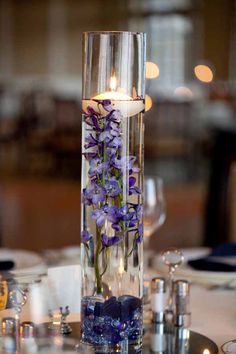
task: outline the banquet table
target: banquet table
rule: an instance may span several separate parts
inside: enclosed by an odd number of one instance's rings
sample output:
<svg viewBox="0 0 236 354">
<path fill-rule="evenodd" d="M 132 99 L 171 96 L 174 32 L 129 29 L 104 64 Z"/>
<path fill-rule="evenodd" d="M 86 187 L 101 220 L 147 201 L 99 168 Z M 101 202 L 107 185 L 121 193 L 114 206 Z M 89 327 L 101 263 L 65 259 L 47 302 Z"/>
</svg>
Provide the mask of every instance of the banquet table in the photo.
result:
<svg viewBox="0 0 236 354">
<path fill-rule="evenodd" d="M 220 347 L 225 342 L 236 338 L 236 290 L 226 290 L 220 289 L 211 290 L 205 287 L 197 285 L 192 285 L 191 290 L 191 304 L 192 320 L 191 329 L 210 338 Z"/>
<path fill-rule="evenodd" d="M 208 285 L 203 285 L 191 284 L 190 299 L 191 321 L 190 329 L 203 335 L 208 337 L 218 345 L 219 349 L 223 343 L 236 338 L 236 290 L 226 290 L 221 288 L 217 288 L 213 290 Z M 71 314 L 68 318 L 68 322 L 79 321 L 80 319 L 79 314 Z"/>
<path fill-rule="evenodd" d="M 217 287 L 212 289 L 211 285 L 205 283 L 201 285 L 193 282 L 190 289 L 190 299 L 191 321 L 190 329 L 193 331 L 208 337 L 218 345 L 219 349 L 223 343 L 236 338 L 236 288 L 228 289 L 227 290 L 222 287 Z M 79 312 L 70 314 L 67 320 L 69 322 L 79 321 L 80 317 Z M 154 267 L 149 273 L 150 277 L 157 276 L 158 274 Z M 30 320 L 27 317 L 27 311 L 23 311 L 23 316 L 22 320 L 25 321 Z M 0 315 L 7 316 L 9 311 L 6 310 Z M 76 302 L 80 302 L 79 296 L 76 296 Z M 43 322 L 48 321 L 48 318 L 43 320 Z M 80 287 L 80 281 L 78 281 L 78 287 Z"/>
</svg>

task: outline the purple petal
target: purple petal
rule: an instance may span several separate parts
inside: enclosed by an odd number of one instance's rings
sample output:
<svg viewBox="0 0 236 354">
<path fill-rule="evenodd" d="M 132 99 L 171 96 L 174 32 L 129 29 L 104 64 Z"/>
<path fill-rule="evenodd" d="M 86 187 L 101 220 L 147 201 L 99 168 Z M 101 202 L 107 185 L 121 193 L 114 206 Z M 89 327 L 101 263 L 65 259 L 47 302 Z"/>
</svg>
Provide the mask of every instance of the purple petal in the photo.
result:
<svg viewBox="0 0 236 354">
<path fill-rule="evenodd" d="M 136 178 L 134 177 L 129 177 L 129 186 L 130 188 L 134 186 L 136 182 Z"/>
<path fill-rule="evenodd" d="M 113 222 L 112 227 L 113 229 L 118 232 L 121 231 L 121 228 L 118 224 L 114 223 Z"/>
<path fill-rule="evenodd" d="M 99 227 L 100 226 L 104 225 L 105 221 L 105 219 L 104 215 L 101 215 L 97 218 L 96 223 Z"/>
<path fill-rule="evenodd" d="M 108 237 L 107 235 L 103 234 L 101 236 L 101 240 L 104 247 L 108 247 L 113 246 L 117 244 L 121 241 L 121 238 L 117 236 Z"/>
<path fill-rule="evenodd" d="M 86 110 L 87 110 L 88 113 L 92 115 L 93 114 L 95 114 L 95 110 L 90 106 L 88 106 Z"/>
<path fill-rule="evenodd" d="M 83 230 L 81 233 L 81 241 L 84 243 L 88 242 L 93 237 L 92 234 L 90 234 L 87 230 Z"/>
</svg>

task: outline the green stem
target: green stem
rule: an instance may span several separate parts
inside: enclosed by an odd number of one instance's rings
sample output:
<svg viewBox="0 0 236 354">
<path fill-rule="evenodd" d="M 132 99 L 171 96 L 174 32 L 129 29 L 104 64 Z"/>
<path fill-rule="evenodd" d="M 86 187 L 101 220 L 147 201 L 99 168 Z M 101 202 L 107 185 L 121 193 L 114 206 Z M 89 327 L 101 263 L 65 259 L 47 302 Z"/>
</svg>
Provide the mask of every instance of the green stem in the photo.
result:
<svg viewBox="0 0 236 354">
<path fill-rule="evenodd" d="M 99 268 L 99 257 L 101 250 L 102 246 L 101 237 L 101 232 L 100 228 L 97 227 L 97 241 L 95 253 L 95 261 L 94 265 L 96 282 L 96 288 L 97 294 L 101 294 L 102 292 L 102 279 Z"/>
<path fill-rule="evenodd" d="M 104 250 L 105 254 L 105 263 L 106 261 L 105 266 L 102 273 L 100 274 L 101 278 L 105 273 L 108 267 L 107 253 L 107 249 Z"/>
</svg>

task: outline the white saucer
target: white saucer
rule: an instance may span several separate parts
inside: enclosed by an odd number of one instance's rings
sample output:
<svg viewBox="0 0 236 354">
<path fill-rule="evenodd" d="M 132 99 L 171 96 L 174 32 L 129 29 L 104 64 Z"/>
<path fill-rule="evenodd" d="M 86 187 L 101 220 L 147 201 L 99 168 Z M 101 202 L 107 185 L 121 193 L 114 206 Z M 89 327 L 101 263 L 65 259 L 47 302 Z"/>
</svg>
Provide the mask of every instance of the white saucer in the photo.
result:
<svg viewBox="0 0 236 354">
<path fill-rule="evenodd" d="M 15 263 L 15 267 L 11 270 L 11 273 L 17 274 L 22 273 L 38 273 L 36 274 L 44 273 L 46 269 L 46 266 L 43 260 L 37 253 L 29 251 L 23 250 L 17 250 L 4 248 L 0 248 L 0 261 L 9 260 L 13 261 Z"/>
</svg>

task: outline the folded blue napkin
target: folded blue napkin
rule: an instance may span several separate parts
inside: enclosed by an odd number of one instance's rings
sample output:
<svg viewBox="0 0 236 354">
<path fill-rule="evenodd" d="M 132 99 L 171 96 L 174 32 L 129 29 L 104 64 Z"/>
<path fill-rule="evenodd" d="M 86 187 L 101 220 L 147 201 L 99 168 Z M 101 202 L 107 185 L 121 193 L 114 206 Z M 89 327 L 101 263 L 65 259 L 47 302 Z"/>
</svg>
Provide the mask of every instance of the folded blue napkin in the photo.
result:
<svg viewBox="0 0 236 354">
<path fill-rule="evenodd" d="M 3 260 L 5 261 L 0 261 L 0 271 L 8 271 L 13 269 L 15 265 L 15 263 L 13 261 L 9 260 Z"/>
<path fill-rule="evenodd" d="M 236 272 L 236 244 L 234 243 L 225 243 L 220 245 L 213 249 L 211 253 L 207 256 L 202 258 L 191 260 L 188 261 L 188 264 L 193 268 L 197 270 L 207 271 L 224 272 Z"/>
</svg>

